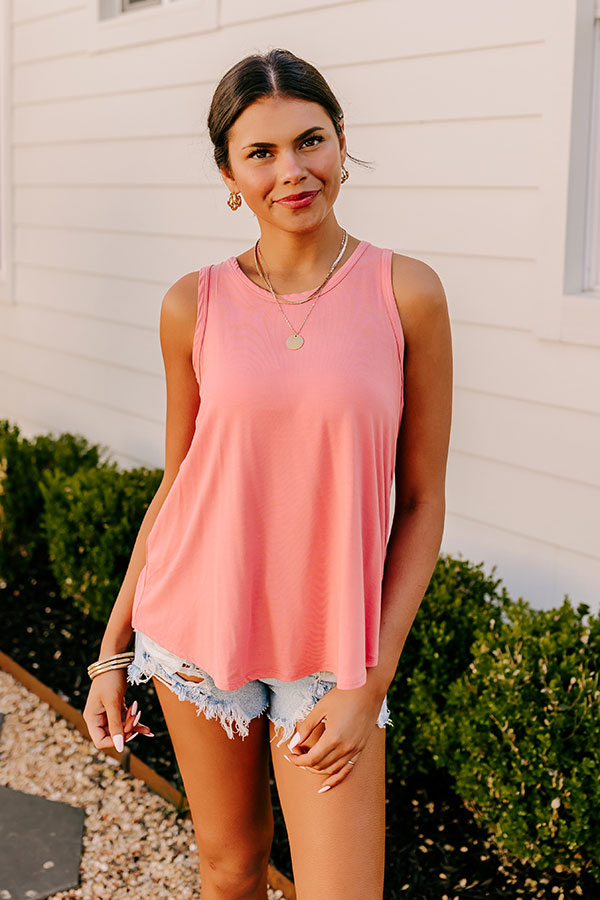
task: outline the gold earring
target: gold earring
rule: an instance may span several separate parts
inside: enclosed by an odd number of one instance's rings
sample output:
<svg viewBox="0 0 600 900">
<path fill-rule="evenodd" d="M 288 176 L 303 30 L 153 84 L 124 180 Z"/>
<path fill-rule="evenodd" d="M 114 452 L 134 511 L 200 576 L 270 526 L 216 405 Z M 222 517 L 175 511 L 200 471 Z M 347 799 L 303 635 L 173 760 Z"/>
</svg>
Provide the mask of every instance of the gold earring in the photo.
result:
<svg viewBox="0 0 600 900">
<path fill-rule="evenodd" d="M 341 183 L 343 184 L 349 177 L 349 173 L 346 169 L 344 165 L 342 165 L 341 172 Z"/>
<path fill-rule="evenodd" d="M 235 211 L 240 207 L 242 203 L 242 199 L 240 193 L 231 191 L 227 203 L 231 209 Z"/>
</svg>

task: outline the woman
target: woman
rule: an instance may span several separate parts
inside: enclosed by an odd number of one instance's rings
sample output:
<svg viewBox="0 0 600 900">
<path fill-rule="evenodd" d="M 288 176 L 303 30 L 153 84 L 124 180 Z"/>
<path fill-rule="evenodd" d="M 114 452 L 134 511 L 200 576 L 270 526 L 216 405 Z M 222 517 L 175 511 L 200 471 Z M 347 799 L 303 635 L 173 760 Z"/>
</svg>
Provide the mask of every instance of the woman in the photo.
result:
<svg viewBox="0 0 600 900">
<path fill-rule="evenodd" d="M 245 58 L 224 75 L 214 93 L 208 123 L 216 162 L 228 191 L 232 213 L 244 201 L 256 216 L 261 236 L 248 251 L 182 277 L 166 291 L 159 326 L 167 386 L 165 476 L 144 517 L 126 575 L 107 625 L 84 714 L 94 744 L 101 749 L 150 733 L 135 704 L 125 709 L 126 682 L 153 679 L 181 771 L 197 837 L 203 900 L 234 898 L 265 900 L 273 824 L 269 784 L 269 751 L 289 837 L 298 900 L 378 900 L 383 894 L 385 806 L 385 724 L 392 724 L 385 699 L 405 641 L 435 566 L 443 531 L 452 385 L 451 337 L 445 294 L 437 274 L 425 263 L 348 235 L 337 221 L 333 207 L 348 173 L 343 114 L 329 86 L 316 69 L 285 49 Z M 395 508 L 391 525 L 391 490 L 395 474 Z"/>
</svg>

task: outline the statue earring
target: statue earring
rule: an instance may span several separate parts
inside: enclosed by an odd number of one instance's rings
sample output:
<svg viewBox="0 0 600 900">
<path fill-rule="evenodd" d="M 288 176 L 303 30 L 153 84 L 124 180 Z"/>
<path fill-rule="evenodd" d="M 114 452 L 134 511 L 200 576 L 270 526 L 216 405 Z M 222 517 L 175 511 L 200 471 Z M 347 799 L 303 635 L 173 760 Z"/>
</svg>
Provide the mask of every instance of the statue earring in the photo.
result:
<svg viewBox="0 0 600 900">
<path fill-rule="evenodd" d="M 349 173 L 346 169 L 344 165 L 342 165 L 341 172 L 341 183 L 343 184 L 349 177 Z"/>
<path fill-rule="evenodd" d="M 242 203 L 242 199 L 240 193 L 231 191 L 227 203 L 231 209 L 235 211 L 240 207 Z"/>
</svg>

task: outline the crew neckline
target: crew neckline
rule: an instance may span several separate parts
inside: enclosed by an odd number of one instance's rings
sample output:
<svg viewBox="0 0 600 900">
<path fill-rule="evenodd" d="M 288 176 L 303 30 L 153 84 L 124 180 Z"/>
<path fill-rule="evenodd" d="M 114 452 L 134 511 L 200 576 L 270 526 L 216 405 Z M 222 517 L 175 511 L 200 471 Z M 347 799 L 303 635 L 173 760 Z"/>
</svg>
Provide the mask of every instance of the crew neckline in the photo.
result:
<svg viewBox="0 0 600 900">
<path fill-rule="evenodd" d="M 320 293 L 321 296 L 334 288 L 350 271 L 370 244 L 365 240 L 361 240 L 350 255 L 330 279 Z M 239 279 L 255 294 L 268 302 L 277 303 L 276 299 L 272 296 L 268 288 L 262 288 L 249 278 L 243 271 L 236 256 L 234 255 L 226 259 L 230 267 Z M 299 299 L 309 297 L 314 288 L 299 292 L 278 295 L 285 299 Z"/>
</svg>

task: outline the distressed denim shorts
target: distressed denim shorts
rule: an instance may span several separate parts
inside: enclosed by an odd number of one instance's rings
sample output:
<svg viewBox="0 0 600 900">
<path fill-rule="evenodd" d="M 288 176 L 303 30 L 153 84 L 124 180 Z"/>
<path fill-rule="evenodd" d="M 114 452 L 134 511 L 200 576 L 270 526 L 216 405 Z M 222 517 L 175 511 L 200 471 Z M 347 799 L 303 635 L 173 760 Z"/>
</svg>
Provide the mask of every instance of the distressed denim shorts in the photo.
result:
<svg viewBox="0 0 600 900">
<path fill-rule="evenodd" d="M 248 737 L 250 721 L 265 712 L 277 731 L 283 731 L 277 747 L 292 738 L 297 722 L 305 718 L 314 706 L 337 682 L 333 672 L 322 671 L 288 682 L 273 678 L 263 678 L 250 681 L 234 691 L 218 689 L 209 674 L 192 663 L 169 652 L 138 630 L 135 630 L 135 656 L 127 671 L 127 680 L 131 685 L 146 682 L 153 676 L 166 685 L 182 701 L 190 701 L 196 705 L 196 715 L 203 713 L 208 719 L 217 717 L 231 740 L 234 736 L 233 726 L 242 738 Z M 381 728 L 392 724 L 385 696 L 376 724 Z M 187 676 L 203 678 L 202 682 L 187 681 Z"/>
</svg>

